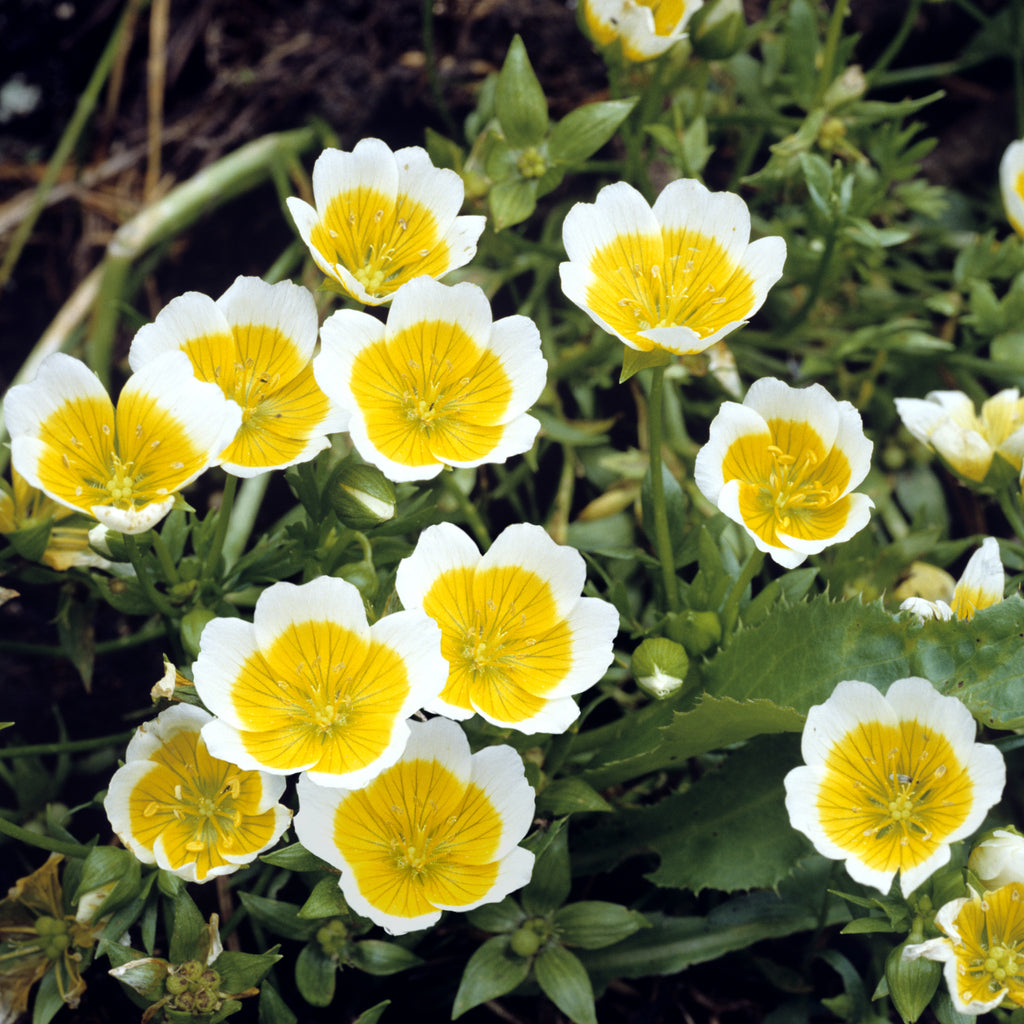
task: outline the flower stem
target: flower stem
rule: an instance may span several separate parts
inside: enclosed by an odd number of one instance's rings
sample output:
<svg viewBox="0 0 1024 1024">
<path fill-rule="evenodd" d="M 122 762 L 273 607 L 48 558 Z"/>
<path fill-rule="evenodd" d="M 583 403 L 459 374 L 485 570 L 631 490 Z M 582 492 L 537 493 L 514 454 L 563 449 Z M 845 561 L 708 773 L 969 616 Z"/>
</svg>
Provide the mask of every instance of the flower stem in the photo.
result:
<svg viewBox="0 0 1024 1024">
<path fill-rule="evenodd" d="M 217 564 L 222 552 L 234 503 L 238 478 L 231 474 L 227 474 L 220 505 L 217 514 L 214 534 L 208 551 L 204 568 L 204 575 L 206 579 L 212 579 L 216 570 Z"/>
<path fill-rule="evenodd" d="M 169 602 L 155 587 L 148 570 L 142 558 L 142 554 L 135 536 L 131 534 L 124 534 L 125 546 L 139 583 L 154 606 L 161 614 L 168 618 L 174 618 L 176 612 Z"/>
<path fill-rule="evenodd" d="M 1014 532 L 1018 541 L 1024 541 L 1024 521 L 1017 506 L 1017 495 L 1001 491 L 997 495 L 1000 508 Z"/>
<path fill-rule="evenodd" d="M 171 585 L 180 582 L 179 574 L 165 542 L 160 534 L 154 530 L 152 536 L 153 546 L 166 582 Z"/>
<path fill-rule="evenodd" d="M 134 729 L 120 733 L 87 739 L 19 746 L 0 749 L 0 760 L 34 756 L 43 756 L 88 751 L 110 746 L 121 746 L 134 734 Z"/>
<path fill-rule="evenodd" d="M 825 47 L 822 60 L 817 93 L 817 98 L 820 103 L 825 92 L 835 76 L 835 61 L 843 23 L 848 13 L 849 0 L 836 0 L 826 34 Z"/>
<path fill-rule="evenodd" d="M 226 570 L 230 568 L 241 556 L 250 537 L 261 505 L 271 478 L 271 473 L 264 473 L 257 476 L 245 479 L 239 489 L 222 548 Z"/>
<path fill-rule="evenodd" d="M 720 616 L 722 627 L 723 642 L 727 642 L 735 626 L 739 613 L 739 606 L 747 587 L 764 564 L 764 553 L 753 547 L 723 604 Z"/>
<path fill-rule="evenodd" d="M 452 472 L 445 470 L 441 475 L 443 486 L 455 501 L 459 509 L 473 533 L 478 543 L 484 548 L 489 548 L 491 541 L 489 532 L 476 507 L 458 485 L 455 480 Z"/>
<path fill-rule="evenodd" d="M 668 519 L 662 470 L 661 441 L 663 410 L 664 365 L 652 369 L 648 411 L 649 469 L 651 475 L 652 519 L 654 524 L 656 549 L 661 568 L 666 606 L 669 612 L 679 611 L 679 601 L 674 557 Z"/>
<path fill-rule="evenodd" d="M 85 858 L 91 851 L 92 847 L 53 838 L 21 827 L 0 816 L 0 833 L 35 847 L 53 852 L 59 853 L 72 858 Z"/>
<path fill-rule="evenodd" d="M 923 0 L 910 0 L 905 11 L 901 25 L 882 54 L 872 67 L 867 77 L 872 81 L 889 66 L 893 59 L 898 55 L 911 31 L 919 13 Z"/>
</svg>

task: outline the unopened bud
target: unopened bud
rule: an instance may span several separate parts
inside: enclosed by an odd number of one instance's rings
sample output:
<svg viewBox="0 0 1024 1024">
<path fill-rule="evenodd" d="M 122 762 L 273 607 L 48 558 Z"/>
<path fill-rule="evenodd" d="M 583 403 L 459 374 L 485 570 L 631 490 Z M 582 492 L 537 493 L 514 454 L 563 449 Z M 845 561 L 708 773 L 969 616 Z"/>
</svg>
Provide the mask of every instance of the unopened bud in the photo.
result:
<svg viewBox="0 0 1024 1024">
<path fill-rule="evenodd" d="M 977 877 L 986 890 L 993 890 L 1012 883 L 1024 884 L 1024 837 L 1011 826 L 988 832 L 974 848 L 969 856 L 968 867 Z"/>
<path fill-rule="evenodd" d="M 737 53 L 742 46 L 746 22 L 741 0 L 714 0 L 699 9 L 690 21 L 689 30 L 690 40 L 695 52 L 705 60 L 723 60 Z"/>
<path fill-rule="evenodd" d="M 348 463 L 340 467 L 328 487 L 328 494 L 335 513 L 344 525 L 357 530 L 372 528 L 394 518 L 396 510 L 396 495 L 394 485 L 378 468 L 369 465 Z"/>
<path fill-rule="evenodd" d="M 664 631 L 669 638 L 683 645 L 690 657 L 702 655 L 719 644 L 722 637 L 721 623 L 716 613 L 712 611 L 698 611 L 689 610 L 670 614 L 665 618 Z"/>
<path fill-rule="evenodd" d="M 822 99 L 822 104 L 826 110 L 831 110 L 858 99 L 864 95 L 867 89 L 867 79 L 860 65 L 850 65 L 827 88 Z"/>
<path fill-rule="evenodd" d="M 689 666 L 689 658 L 684 647 L 680 644 L 665 638 L 647 639 L 637 648 L 632 657 L 632 667 L 633 675 L 639 687 L 655 699 L 664 699 L 675 693 L 684 685 Z"/>
</svg>

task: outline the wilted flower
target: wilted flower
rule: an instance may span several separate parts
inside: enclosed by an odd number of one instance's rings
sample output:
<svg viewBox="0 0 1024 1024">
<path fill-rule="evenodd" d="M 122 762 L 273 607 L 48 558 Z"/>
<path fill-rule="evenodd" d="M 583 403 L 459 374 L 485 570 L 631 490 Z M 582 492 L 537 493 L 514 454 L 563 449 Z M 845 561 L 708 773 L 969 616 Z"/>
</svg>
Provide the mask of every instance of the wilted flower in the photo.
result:
<svg viewBox="0 0 1024 1024">
<path fill-rule="evenodd" d="M 151 323 L 142 327 L 133 340 L 129 356 L 131 368 L 137 372 L 163 353 L 182 350 L 190 359 L 196 376 L 219 387 L 226 397 L 241 406 L 241 424 L 233 440 L 219 456 L 224 471 L 243 478 L 307 461 L 329 445 L 326 435 L 345 429 L 347 418 L 335 410 L 315 382 L 311 362 L 317 340 L 318 318 L 314 299 L 307 290 L 286 280 L 273 285 L 252 277 L 239 277 L 217 301 L 193 291 L 172 300 Z"/>
<path fill-rule="evenodd" d="M 200 730 L 213 719 L 205 710 L 181 703 L 165 710 L 154 720 L 140 727 L 128 745 L 124 764 L 112 777 L 103 805 L 114 831 L 140 861 L 158 866 L 189 881 L 202 881 L 238 870 L 276 842 L 290 821 L 291 812 L 277 802 L 284 791 L 284 779 L 258 771 L 245 771 L 210 755 Z"/>
<path fill-rule="evenodd" d="M 932 618 L 948 620 L 954 617 L 968 621 L 979 611 L 1003 600 L 1005 577 L 999 553 L 998 541 L 994 538 L 987 538 L 968 561 L 963 574 L 952 590 L 951 605 L 940 599 L 932 601 L 919 597 L 906 598 L 900 605 L 900 610 L 913 612 L 923 619 Z"/>
<path fill-rule="evenodd" d="M 903 956 L 907 959 L 927 958 L 945 963 L 943 971 L 953 1004 L 960 1013 L 975 1016 L 996 1008 L 1006 999 L 1019 1006 L 1024 1005 L 1024 885 L 1010 884 L 988 892 L 954 900 L 944 905 L 936 914 L 935 923 L 945 936 L 906 946 Z"/>
<path fill-rule="evenodd" d="M 465 195 L 462 180 L 453 170 L 435 168 L 424 148 L 410 147 L 393 152 L 381 139 L 362 139 L 351 152 L 326 149 L 315 163 L 312 180 L 315 208 L 295 197 L 286 201 L 298 230 L 319 268 L 359 301 L 373 306 L 389 302 L 399 287 L 418 276 L 438 278 L 472 260 L 486 220 L 485 216 L 457 216 Z"/>
<path fill-rule="evenodd" d="M 983 403 L 980 414 L 976 413 L 973 402 L 965 393 L 954 391 L 932 391 L 923 399 L 895 398 L 897 411 L 906 427 L 915 438 L 938 453 L 949 466 L 966 479 L 976 482 L 985 481 L 996 455 L 1019 473 L 1024 455 L 1024 402 L 1017 387 L 1001 391 Z"/>
<path fill-rule="evenodd" d="M 113 530 L 135 535 L 149 529 L 170 511 L 178 491 L 198 477 L 216 459 L 239 426 L 242 411 L 215 386 L 195 380 L 189 359 L 181 353 L 166 353 L 129 378 L 122 391 L 116 409 L 98 378 L 81 361 L 57 352 L 44 360 L 33 383 L 12 387 L 5 398 L 5 422 L 10 433 L 13 467 L 30 483 L 61 504 L 94 517 Z"/>
<path fill-rule="evenodd" d="M 993 746 L 974 743 L 975 723 L 968 709 L 957 698 L 943 696 L 925 679 L 913 677 L 895 681 L 884 696 L 867 682 L 841 681 L 825 703 L 810 708 L 802 737 L 802 754 L 806 765 L 791 770 L 785 778 L 786 806 L 793 827 L 806 834 L 822 856 L 845 861 L 848 874 L 856 881 L 887 893 L 898 871 L 903 895 L 907 896 L 950 859 L 950 843 L 965 838 L 978 828 L 989 808 L 999 800 L 1006 777 L 1002 754 Z"/>
<path fill-rule="evenodd" d="M 581 10 L 587 31 L 596 45 L 603 47 L 610 45 L 617 39 L 621 41 L 622 55 L 629 61 L 638 62 L 657 57 L 686 36 L 686 26 L 691 17 L 703 4 L 703 0 L 581 0 Z"/>
<path fill-rule="evenodd" d="M 298 782 L 299 809 L 294 825 L 301 845 L 341 870 L 339 884 L 350 907 L 396 935 L 434 925 L 443 910 L 466 910 L 500 900 L 529 881 L 535 856 L 517 845 L 528 830 L 534 814 L 534 798 L 518 754 L 509 746 L 490 746 L 471 755 L 469 744 L 459 725 L 437 717 L 425 723 L 413 723 L 404 755 L 366 787 L 355 791 L 321 788 L 304 775 Z"/>
<path fill-rule="evenodd" d="M 450 666 L 446 687 L 426 708 L 460 720 L 477 712 L 491 723 L 525 732 L 562 733 L 580 714 L 572 696 L 598 682 L 611 662 L 620 617 L 614 607 L 603 600 L 580 597 L 586 574 L 585 562 L 575 549 L 556 544 L 541 526 L 522 524 L 506 527 L 483 556 L 465 532 L 451 524 L 439 524 L 424 530 L 412 555 L 400 562 L 396 580 L 397 594 L 406 608 L 422 609 L 442 628 L 442 653 Z"/>
<path fill-rule="evenodd" d="M 986 890 L 993 890 L 1012 883 L 1017 883 L 1024 886 L 1024 837 L 1011 826 L 1006 829 L 996 829 L 986 835 L 973 849 L 969 857 L 968 865 Z"/>
<path fill-rule="evenodd" d="M 444 684 L 448 668 L 440 652 L 440 630 L 422 611 L 404 611 L 385 616 L 369 627 L 359 590 L 343 580 L 324 576 L 302 585 L 279 583 L 267 588 L 257 600 L 252 625 L 239 619 L 217 618 L 208 623 L 202 633 L 199 656 L 193 667 L 195 687 L 202 701 L 218 718 L 203 728 L 203 737 L 213 755 L 244 767 L 282 775 L 306 770 L 320 785 L 361 787 L 399 757 L 408 737 L 407 717 L 437 696 Z"/>
<path fill-rule="evenodd" d="M 1019 235 L 1024 236 L 1024 138 L 1011 143 L 1004 153 L 1000 163 L 999 173 L 1001 194 L 1007 218 Z"/>
<path fill-rule="evenodd" d="M 469 467 L 501 462 L 532 447 L 540 423 L 526 413 L 544 390 L 547 365 L 540 352 L 540 335 L 531 319 L 516 314 L 493 322 L 489 303 L 481 288 L 465 282 L 451 287 L 421 277 L 398 291 L 385 324 L 367 313 L 340 309 L 325 322 L 321 330 L 322 352 L 313 362 L 318 383 L 350 415 L 349 434 L 359 454 L 396 482 L 435 478 L 445 466 Z"/>
<path fill-rule="evenodd" d="M 797 390 L 774 378 L 763 378 L 752 384 L 742 405 L 725 401 L 711 424 L 709 440 L 697 454 L 694 479 L 704 496 L 748 532 L 759 550 L 769 553 L 777 563 L 791 569 L 829 545 L 847 540 L 867 524 L 873 503 L 866 495 L 850 492 L 864 479 L 870 466 L 872 444 L 864 435 L 860 414 L 849 402 L 835 400 L 820 384 Z"/>
<path fill-rule="evenodd" d="M 631 348 L 642 351 L 659 349 L 678 354 L 700 353 L 743 324 L 762 306 L 769 290 L 782 274 L 786 251 L 784 239 L 774 236 L 749 243 L 750 217 L 745 202 L 732 192 L 712 193 L 697 180 L 675 180 L 664 188 L 652 208 L 632 185 L 622 182 L 603 187 L 594 204 L 576 203 L 564 220 L 563 242 L 570 261 L 559 265 L 563 293 L 603 328 Z"/>
</svg>

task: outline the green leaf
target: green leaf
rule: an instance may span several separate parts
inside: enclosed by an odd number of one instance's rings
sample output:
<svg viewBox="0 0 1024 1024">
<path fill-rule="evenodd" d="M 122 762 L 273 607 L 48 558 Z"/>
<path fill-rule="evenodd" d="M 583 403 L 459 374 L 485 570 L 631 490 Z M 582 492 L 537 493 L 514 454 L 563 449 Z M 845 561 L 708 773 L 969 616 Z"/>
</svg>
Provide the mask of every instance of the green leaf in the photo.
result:
<svg viewBox="0 0 1024 1024">
<path fill-rule="evenodd" d="M 421 957 L 396 944 L 377 940 L 364 940 L 352 945 L 346 962 L 369 974 L 379 976 L 387 976 L 416 966 L 424 962 Z"/>
<path fill-rule="evenodd" d="M 172 964 L 179 964 L 190 959 L 205 959 L 206 951 L 207 925 L 195 904 L 183 887 L 174 899 L 174 921 L 169 950 L 169 959 Z"/>
<path fill-rule="evenodd" d="M 614 100 L 588 104 L 572 111 L 552 127 L 548 144 L 552 159 L 568 165 L 575 165 L 583 162 L 609 141 L 636 104 L 638 97 L 633 97 L 627 100 Z"/>
<path fill-rule="evenodd" d="M 324 1007 L 330 1005 L 335 991 L 337 967 L 334 961 L 326 956 L 317 943 L 308 943 L 300 950 L 295 963 L 295 979 L 297 988 L 304 999 L 313 1006 Z"/>
<path fill-rule="evenodd" d="M 560 817 L 575 812 L 610 812 L 614 808 L 589 784 L 578 776 L 556 780 L 548 785 L 537 798 L 537 809 L 539 813 L 545 813 Z"/>
<path fill-rule="evenodd" d="M 468 920 L 475 927 L 493 933 L 510 932 L 526 919 L 526 915 L 511 897 L 507 897 L 497 903 L 484 905 L 467 913 Z"/>
<path fill-rule="evenodd" d="M 1011 730 L 1024 727 L 1024 645 L 1019 642 L 1024 632 L 1024 602 L 1017 594 L 976 614 L 971 621 L 917 622 L 907 615 L 892 615 L 879 604 L 864 605 L 856 601 L 832 602 L 823 597 L 802 605 L 778 609 L 761 626 L 736 633 L 730 645 L 711 661 L 704 676 L 709 693 L 743 700 L 756 695 L 787 704 L 802 714 L 829 697 L 839 680 L 858 679 L 884 689 L 895 680 L 917 675 L 929 679 L 941 692 L 959 697 L 979 721 L 996 729 Z"/>
<path fill-rule="evenodd" d="M 574 954 L 559 945 L 552 944 L 543 949 L 536 961 L 534 970 L 538 984 L 551 1001 L 576 1024 L 597 1024 L 592 984 L 584 966 Z"/>
<path fill-rule="evenodd" d="M 263 862 L 278 867 L 297 872 L 301 872 L 321 870 L 331 870 L 329 865 L 321 859 L 308 851 L 299 842 L 277 849 L 259 858 Z"/>
<path fill-rule="evenodd" d="M 308 940 L 314 935 L 318 927 L 317 920 L 304 920 L 299 917 L 299 908 L 292 904 L 262 897 L 239 890 L 239 898 L 246 911 L 259 923 L 267 928 L 275 934 L 285 938 L 300 940 Z"/>
<path fill-rule="evenodd" d="M 529 960 L 514 955 L 509 948 L 510 938 L 506 935 L 499 935 L 488 940 L 478 948 L 467 963 L 454 1002 L 452 1013 L 453 1020 L 478 1005 L 511 992 L 526 979 L 529 972 Z"/>
<path fill-rule="evenodd" d="M 384 1000 L 360 1014 L 360 1015 L 352 1024 L 377 1024 L 384 1011 L 390 1004 L 391 1000 Z"/>
<path fill-rule="evenodd" d="M 583 901 L 565 905 L 554 913 L 553 922 L 562 943 L 586 949 L 597 949 L 616 943 L 648 925 L 643 915 L 618 904 L 601 901 Z"/>
<path fill-rule="evenodd" d="M 285 1003 L 274 987 L 265 982 L 261 987 L 258 1005 L 258 1024 L 297 1024 L 298 1018 Z"/>
<path fill-rule="evenodd" d="M 650 367 L 657 367 L 670 365 L 673 356 L 665 350 L 657 348 L 644 352 L 625 346 L 624 351 L 622 368 L 620 374 L 619 382 L 622 383 L 629 379 L 641 370 Z"/>
<path fill-rule="evenodd" d="M 548 116 L 547 103 L 543 89 L 534 72 L 521 37 L 517 34 L 513 39 L 498 77 L 495 98 L 495 111 L 503 133 L 512 147 L 536 146 L 544 139 L 548 128 Z"/>
<path fill-rule="evenodd" d="M 570 869 L 567 842 L 567 819 L 562 819 L 552 825 L 545 838 L 543 847 L 536 851 L 537 856 L 531 880 L 521 892 L 522 906 L 528 915 L 545 915 L 561 905 L 568 897 L 571 886 Z"/>
<path fill-rule="evenodd" d="M 348 913 L 348 906 L 338 884 L 337 877 L 329 876 L 318 881 L 303 906 L 298 910 L 297 917 L 303 919 L 313 920 L 344 915 Z"/>
<path fill-rule="evenodd" d="M 34 996 L 32 1015 L 32 1024 L 48 1024 L 64 1005 L 64 1000 L 57 983 L 56 970 L 52 965 L 43 976 Z"/>
<path fill-rule="evenodd" d="M 263 954 L 252 954 L 234 951 L 222 951 L 211 966 L 221 975 L 221 990 L 230 994 L 241 993 L 259 984 L 276 963 L 282 959 L 275 947 Z"/>
<path fill-rule="evenodd" d="M 93 619 L 96 603 L 93 597 L 76 594 L 73 588 L 63 586 L 56 616 L 58 635 L 62 651 L 75 667 L 87 692 L 91 690 L 92 677 L 95 658 L 95 632 Z"/>
<path fill-rule="evenodd" d="M 516 177 L 497 182 L 489 191 L 489 203 L 495 230 L 498 231 L 521 222 L 529 217 L 535 209 L 538 189 L 537 179 L 527 179 Z"/>
</svg>

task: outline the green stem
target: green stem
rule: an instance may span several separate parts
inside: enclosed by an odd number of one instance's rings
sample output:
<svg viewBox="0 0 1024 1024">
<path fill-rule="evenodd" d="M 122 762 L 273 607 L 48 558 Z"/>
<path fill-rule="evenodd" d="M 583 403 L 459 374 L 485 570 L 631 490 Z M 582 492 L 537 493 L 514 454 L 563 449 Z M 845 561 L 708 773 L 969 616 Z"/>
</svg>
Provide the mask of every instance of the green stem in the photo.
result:
<svg viewBox="0 0 1024 1024">
<path fill-rule="evenodd" d="M 121 733 L 81 740 L 19 746 L 0 749 L 0 759 L 10 759 L 23 757 L 55 755 L 88 751 L 110 746 L 119 747 L 132 737 L 134 730 L 129 730 Z"/>
<path fill-rule="evenodd" d="M 1024 13 L 1022 13 L 1022 0 L 1012 0 L 1010 11 L 1010 18 L 1013 59 L 1013 76 L 1015 97 L 1017 137 L 1024 135 Z"/>
<path fill-rule="evenodd" d="M 479 544 L 485 549 L 490 548 L 491 540 L 489 532 L 476 507 L 456 483 L 452 473 L 447 469 L 441 473 L 442 483 L 446 490 L 453 498 Z"/>
<path fill-rule="evenodd" d="M 264 473 L 257 476 L 245 479 L 239 488 L 224 540 L 222 549 L 226 570 L 230 568 L 241 556 L 250 537 L 261 505 L 271 478 L 271 473 Z"/>
<path fill-rule="evenodd" d="M 434 39 L 433 0 L 422 0 L 422 39 L 428 80 L 436 111 L 440 114 L 450 136 L 458 140 L 459 134 L 458 127 L 445 100 L 437 68 L 436 49 Z"/>
<path fill-rule="evenodd" d="M 820 102 L 825 93 L 835 76 L 835 61 L 843 23 L 848 12 L 849 0 L 835 0 L 827 31 L 816 98 Z"/>
<path fill-rule="evenodd" d="M 1018 496 L 1001 490 L 997 496 L 1001 510 L 1012 528 L 1018 541 L 1024 541 L 1024 521 L 1017 506 Z"/>
<path fill-rule="evenodd" d="M 138 580 L 144 591 L 157 610 L 167 618 L 175 617 L 175 611 L 168 600 L 156 588 L 145 564 L 135 535 L 125 533 L 124 537 L 126 549 Z"/>
<path fill-rule="evenodd" d="M 170 585 L 180 582 L 179 574 L 165 542 L 162 537 L 157 531 L 153 531 L 152 540 L 154 549 L 166 582 Z"/>
<path fill-rule="evenodd" d="M 0 816 L 0 833 L 29 845 L 74 858 L 85 858 L 91 851 L 92 847 L 53 838 L 21 827 Z"/>
<path fill-rule="evenodd" d="M 764 553 L 754 547 L 748 556 L 738 576 L 724 602 L 720 616 L 722 627 L 723 638 L 726 643 L 733 630 L 738 619 L 740 603 L 747 588 L 754 577 L 760 570 L 764 562 Z"/>
<path fill-rule="evenodd" d="M 813 279 L 803 302 L 784 329 L 784 335 L 789 335 L 805 321 L 820 296 L 835 249 L 838 235 L 838 225 L 833 221 L 826 239 L 824 248 Z"/>
<path fill-rule="evenodd" d="M 909 0 L 901 25 L 882 54 L 871 69 L 867 76 L 870 81 L 874 81 L 880 73 L 884 71 L 900 52 L 913 27 L 924 0 Z"/>
<path fill-rule="evenodd" d="M 99 656 L 118 652 L 142 645 L 164 635 L 163 625 L 147 625 L 135 633 L 116 639 L 98 642 L 95 646 L 95 654 Z M 15 641 L 0 641 L 0 652 L 45 657 L 62 658 L 66 657 L 65 652 L 59 648 L 48 645 Z"/>
<path fill-rule="evenodd" d="M 671 612 L 679 611 L 679 602 L 675 564 L 669 525 L 662 472 L 661 439 L 663 412 L 663 395 L 665 366 L 653 367 L 652 373 L 648 408 L 649 470 L 651 475 L 652 519 L 654 524 L 656 548 L 660 565 L 667 609 Z"/>
<path fill-rule="evenodd" d="M 227 473 L 220 506 L 217 512 L 214 534 L 208 551 L 204 568 L 204 579 L 213 580 L 224 545 L 232 512 L 238 481 L 236 476 Z"/>
</svg>

